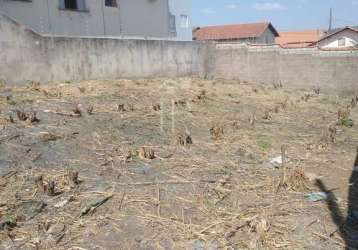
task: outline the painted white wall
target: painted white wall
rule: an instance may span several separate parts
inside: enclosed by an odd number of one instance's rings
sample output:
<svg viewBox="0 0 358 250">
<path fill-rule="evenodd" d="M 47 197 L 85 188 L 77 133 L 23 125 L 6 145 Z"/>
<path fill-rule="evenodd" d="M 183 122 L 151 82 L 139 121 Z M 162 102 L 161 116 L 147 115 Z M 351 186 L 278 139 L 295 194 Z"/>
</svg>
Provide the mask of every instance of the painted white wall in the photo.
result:
<svg viewBox="0 0 358 250">
<path fill-rule="evenodd" d="M 64 10 L 60 8 L 61 4 L 61 0 L 36 0 L 26 1 L 0 0 L 0 10 L 7 15 L 41 34 L 72 36 L 139 38 L 146 38 L 169 39 L 173 38 L 169 35 L 169 28 L 168 0 L 117 0 L 119 8 L 106 7 L 103 0 L 86 0 L 86 11 L 80 11 Z M 186 0 L 177 0 L 180 1 L 188 1 Z"/>
<path fill-rule="evenodd" d="M 169 10 L 171 14 L 175 16 L 176 26 L 176 40 L 183 41 L 191 41 L 192 39 L 192 0 L 169 0 Z M 181 15 L 189 16 L 188 17 L 188 24 L 186 27 L 182 25 L 182 20 Z"/>
<path fill-rule="evenodd" d="M 49 15 L 48 11 L 47 0 L 32 0 L 31 2 L 27 1 L 16 1 L 0 0 L 0 10 L 7 15 L 27 25 L 32 29 L 40 33 L 44 33 L 45 34 L 49 33 L 50 28 L 49 19 Z"/>
<path fill-rule="evenodd" d="M 318 43 L 318 47 L 323 48 L 341 48 L 350 47 L 354 46 L 358 44 L 358 32 L 355 32 L 351 30 L 344 30 L 346 31 L 340 32 L 330 37 L 319 42 Z M 341 39 L 344 38 L 345 40 L 345 46 L 339 46 L 339 40 Z"/>
</svg>

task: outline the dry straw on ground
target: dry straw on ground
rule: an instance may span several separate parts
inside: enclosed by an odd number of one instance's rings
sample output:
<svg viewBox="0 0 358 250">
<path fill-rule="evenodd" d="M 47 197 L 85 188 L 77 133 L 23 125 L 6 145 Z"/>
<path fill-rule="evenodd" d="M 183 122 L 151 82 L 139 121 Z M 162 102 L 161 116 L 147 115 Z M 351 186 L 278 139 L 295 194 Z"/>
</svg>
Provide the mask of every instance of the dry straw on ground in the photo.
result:
<svg viewBox="0 0 358 250">
<path fill-rule="evenodd" d="M 324 202 L 312 204 L 305 196 L 316 189 L 310 176 L 320 176 L 339 196 L 342 209 L 346 208 L 348 184 L 358 140 L 357 126 L 342 126 L 337 123 L 337 110 L 341 109 L 338 121 L 358 119 L 358 112 L 352 99 L 328 95 L 317 89 L 308 93 L 291 89 L 279 82 L 273 86 L 267 85 L 241 84 L 237 81 L 209 80 L 182 78 L 178 79 L 157 79 L 71 82 L 47 85 L 31 82 L 25 86 L 8 89 L 9 94 L 0 99 L 0 248 L 25 249 L 268 249 L 338 249 L 344 246 Z M 269 161 L 282 155 L 283 163 L 275 168 Z M 350 108 L 348 116 L 343 114 L 348 104 Z"/>
</svg>

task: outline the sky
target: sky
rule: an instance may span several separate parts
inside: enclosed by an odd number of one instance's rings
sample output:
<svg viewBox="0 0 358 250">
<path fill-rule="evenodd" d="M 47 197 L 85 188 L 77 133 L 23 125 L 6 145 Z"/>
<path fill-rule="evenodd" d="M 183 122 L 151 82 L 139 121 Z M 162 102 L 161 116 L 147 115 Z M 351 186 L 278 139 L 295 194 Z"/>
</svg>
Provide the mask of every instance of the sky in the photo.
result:
<svg viewBox="0 0 358 250">
<path fill-rule="evenodd" d="M 199 26 L 242 23 L 267 21 L 272 23 L 279 31 L 312 29 L 328 29 L 329 21 L 329 9 L 333 8 L 333 27 L 341 27 L 353 25 L 358 25 L 358 0 L 192 0 L 193 4 L 193 15 L 192 22 L 193 26 Z"/>
</svg>

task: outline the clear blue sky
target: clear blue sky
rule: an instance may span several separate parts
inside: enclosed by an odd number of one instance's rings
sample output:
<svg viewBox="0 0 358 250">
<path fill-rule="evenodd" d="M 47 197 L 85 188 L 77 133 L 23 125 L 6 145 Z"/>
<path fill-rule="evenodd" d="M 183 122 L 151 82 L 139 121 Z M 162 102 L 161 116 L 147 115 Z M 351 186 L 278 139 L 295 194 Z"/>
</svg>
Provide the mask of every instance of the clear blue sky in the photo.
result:
<svg viewBox="0 0 358 250">
<path fill-rule="evenodd" d="M 331 6 L 333 9 L 333 27 L 339 27 L 353 25 L 358 25 L 358 0 L 192 0 L 193 4 L 193 26 L 200 26 L 220 24 L 245 23 L 250 22 L 270 21 L 278 29 L 282 31 L 287 30 L 313 29 L 320 28 L 328 28 L 329 12 Z"/>
</svg>

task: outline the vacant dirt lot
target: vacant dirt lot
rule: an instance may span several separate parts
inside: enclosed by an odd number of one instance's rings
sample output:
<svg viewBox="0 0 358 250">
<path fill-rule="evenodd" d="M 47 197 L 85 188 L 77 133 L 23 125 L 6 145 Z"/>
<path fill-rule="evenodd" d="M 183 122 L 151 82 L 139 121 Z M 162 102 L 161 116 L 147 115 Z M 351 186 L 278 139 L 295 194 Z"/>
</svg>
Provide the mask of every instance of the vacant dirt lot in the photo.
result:
<svg viewBox="0 0 358 250">
<path fill-rule="evenodd" d="M 347 195 L 351 187 L 349 179 L 355 164 L 358 142 L 358 129 L 353 123 L 358 120 L 358 109 L 352 99 L 319 93 L 319 89 L 304 91 L 291 90 L 283 86 L 271 86 L 242 84 L 232 81 L 189 79 L 171 79 L 96 81 L 43 85 L 33 82 L 21 87 L 1 86 L 0 99 L 0 249 L 325 249 L 344 249 L 342 217 L 333 222 L 330 210 L 345 217 L 348 206 L 355 202 Z M 307 194 L 324 190 L 328 196 L 326 200 L 315 202 L 309 200 Z M 316 178 L 320 179 L 327 189 L 317 186 Z"/>
</svg>

